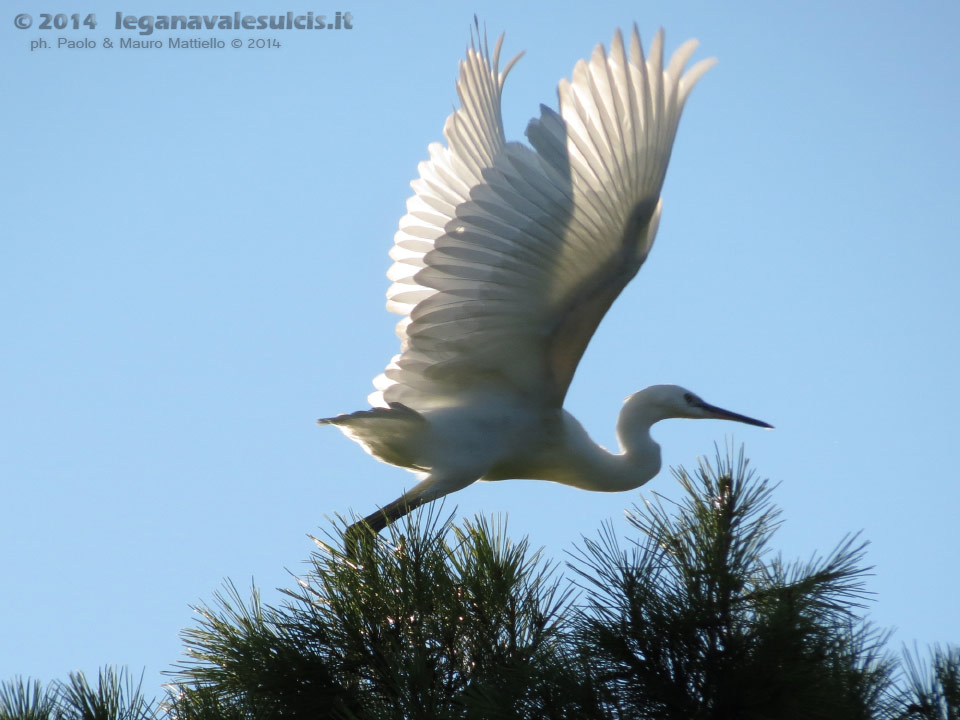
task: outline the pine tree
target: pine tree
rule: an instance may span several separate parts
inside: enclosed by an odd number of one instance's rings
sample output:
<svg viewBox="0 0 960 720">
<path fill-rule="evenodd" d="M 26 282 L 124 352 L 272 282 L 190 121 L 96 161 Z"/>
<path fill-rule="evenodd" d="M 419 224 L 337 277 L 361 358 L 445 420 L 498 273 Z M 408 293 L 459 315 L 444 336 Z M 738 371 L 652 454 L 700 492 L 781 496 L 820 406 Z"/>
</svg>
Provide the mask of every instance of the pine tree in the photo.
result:
<svg viewBox="0 0 960 720">
<path fill-rule="evenodd" d="M 53 682 L 44 689 L 37 680 L 20 679 L 0 684 L 0 720 L 154 720 L 158 713 L 157 704 L 146 699 L 141 690 L 142 679 L 135 683 L 127 672 L 107 668 L 100 671 L 96 685 L 92 685 L 82 672 L 71 673 L 67 682 Z"/>
<path fill-rule="evenodd" d="M 469 718 L 474 717 L 549 718 L 590 717 L 568 690 L 560 620 L 566 599 L 549 563 L 529 551 L 527 542 L 511 543 L 503 526 L 480 519 L 455 527 L 427 511 L 391 528 L 387 539 L 367 538 L 349 552 L 345 551 L 347 522 L 341 522 L 337 537 L 317 541 L 311 569 L 281 608 L 263 608 L 256 595 L 245 605 L 233 587 L 216 598 L 217 608 L 202 607 L 200 626 L 184 632 L 189 656 L 179 673 L 183 698 L 177 706 L 183 718 L 193 717 L 188 709 L 195 693 L 217 696 L 222 711 L 241 717 Z"/>
<path fill-rule="evenodd" d="M 681 469 L 674 473 L 686 497 L 674 507 L 658 499 L 629 515 L 629 522 L 641 535 L 624 551 L 609 524 L 597 540 L 585 540 L 574 566 L 587 597 L 577 612 L 574 642 L 593 670 L 613 717 L 675 719 L 772 718 L 894 718 L 896 705 L 892 698 L 892 660 L 881 651 L 886 638 L 855 616 L 864 599 L 863 545 L 854 537 L 844 539 L 829 556 L 804 563 L 787 563 L 770 552 L 770 539 L 779 523 L 768 482 L 755 479 L 741 452 L 736 461 L 718 454 L 715 467 L 702 461 L 694 476 Z"/>
<path fill-rule="evenodd" d="M 126 673 L 103 670 L 94 686 L 80 673 L 48 686 L 22 679 L 0 684 L 0 720 L 254 720 L 336 718 L 363 720 L 477 719 L 696 720 L 757 719 L 960 720 L 960 647 L 934 648 L 927 662 L 914 650 L 896 658 L 885 649 L 888 636 L 864 621 L 865 544 L 855 536 L 842 539 L 832 552 L 805 562 L 786 562 L 770 549 L 780 514 L 771 501 L 773 487 L 750 470 L 741 450 L 700 464 L 694 473 L 676 469 L 682 499 L 672 503 L 656 495 L 628 515 L 629 537 L 620 539 L 611 522 L 574 548 L 564 576 L 525 540 L 511 541 L 504 522 L 479 518 L 455 523 L 427 507 L 389 528 L 383 536 L 347 536 L 348 521 L 338 519 L 310 557 L 309 570 L 276 608 L 263 604 L 255 587 L 246 598 L 230 583 L 198 610 L 200 622 L 183 632 L 187 656 L 171 673 L 175 681 L 163 701 L 148 701 Z"/>
</svg>

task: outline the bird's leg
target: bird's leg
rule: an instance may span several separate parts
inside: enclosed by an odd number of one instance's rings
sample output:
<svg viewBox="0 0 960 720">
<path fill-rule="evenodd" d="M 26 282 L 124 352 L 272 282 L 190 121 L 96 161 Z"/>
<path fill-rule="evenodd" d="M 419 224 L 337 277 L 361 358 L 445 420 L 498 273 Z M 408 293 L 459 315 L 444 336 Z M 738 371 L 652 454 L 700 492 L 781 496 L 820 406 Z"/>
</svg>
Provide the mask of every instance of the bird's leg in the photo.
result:
<svg viewBox="0 0 960 720">
<path fill-rule="evenodd" d="M 427 502 L 430 498 L 421 495 L 409 498 L 405 495 L 377 510 L 348 528 L 348 532 L 355 532 L 361 528 L 370 529 L 375 535 L 392 523 L 406 515 Z"/>
<path fill-rule="evenodd" d="M 429 475 L 397 499 L 347 528 L 345 537 L 348 548 L 355 547 L 359 538 L 372 538 L 387 526 L 424 504 L 467 486 L 483 473 L 469 472 L 458 472 L 452 475 Z"/>
<path fill-rule="evenodd" d="M 348 527 L 345 533 L 345 540 L 348 552 L 356 549 L 358 541 L 362 538 L 372 539 L 388 525 L 403 517 L 420 506 L 444 493 L 437 494 L 429 491 L 436 485 L 436 477 L 428 476 L 400 497 Z"/>
<path fill-rule="evenodd" d="M 345 549 L 348 555 L 357 558 L 359 557 L 359 550 L 361 542 L 371 542 L 387 526 L 434 498 L 423 493 L 423 481 L 399 498 L 348 527 L 344 533 Z"/>
</svg>

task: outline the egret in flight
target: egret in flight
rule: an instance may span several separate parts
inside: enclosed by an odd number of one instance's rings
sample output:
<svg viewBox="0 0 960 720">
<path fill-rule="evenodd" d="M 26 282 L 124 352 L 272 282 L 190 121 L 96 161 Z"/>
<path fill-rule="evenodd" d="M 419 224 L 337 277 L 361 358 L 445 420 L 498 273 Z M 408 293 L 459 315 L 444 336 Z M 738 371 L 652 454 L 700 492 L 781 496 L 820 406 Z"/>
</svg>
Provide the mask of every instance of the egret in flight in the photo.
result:
<svg viewBox="0 0 960 720">
<path fill-rule="evenodd" d="M 767 423 L 712 406 L 693 393 L 675 385 L 654 385 L 627 397 L 616 428 L 621 452 L 612 453 L 595 443 L 562 404 L 579 361 L 605 312 L 644 263 L 653 243 L 661 211 L 660 194 L 681 112 L 692 88 L 714 61 L 705 59 L 685 70 L 697 41 L 686 41 L 664 66 L 662 30 L 645 59 L 635 25 L 627 48 L 618 30 L 607 53 L 601 44 L 559 84 L 559 113 L 545 106 L 525 131 L 531 146 L 505 141 L 500 99 L 505 78 L 520 56 L 499 70 L 502 34 L 491 56 L 486 42 L 468 47 L 456 87 L 461 106 L 448 117 L 443 130 L 447 145 L 431 144 L 394 239 L 386 308 L 403 317 L 396 326 L 402 349 L 375 380 L 370 409 L 318 420 L 335 426 L 379 460 L 417 472 L 419 483 L 354 526 L 378 531 L 416 507 L 482 480 L 543 479 L 594 491 L 626 491 L 652 480 L 661 468 L 660 446 L 649 436 L 652 424 L 668 418 L 714 418 L 770 427 Z"/>
</svg>

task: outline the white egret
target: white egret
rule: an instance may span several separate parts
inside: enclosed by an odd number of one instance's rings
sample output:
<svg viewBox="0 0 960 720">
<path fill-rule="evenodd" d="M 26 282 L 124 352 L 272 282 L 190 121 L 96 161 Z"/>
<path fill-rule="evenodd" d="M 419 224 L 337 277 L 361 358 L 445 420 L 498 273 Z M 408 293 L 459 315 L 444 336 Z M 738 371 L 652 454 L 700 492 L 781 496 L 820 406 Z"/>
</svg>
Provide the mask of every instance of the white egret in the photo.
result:
<svg viewBox="0 0 960 720">
<path fill-rule="evenodd" d="M 376 532 L 416 507 L 482 480 L 543 479 L 596 491 L 625 491 L 646 483 L 661 470 L 661 450 L 648 431 L 654 423 L 669 418 L 716 418 L 769 427 L 766 423 L 709 405 L 691 392 L 673 385 L 655 385 L 627 397 L 616 427 L 622 453 L 612 453 L 592 441 L 579 422 L 561 407 L 578 363 L 605 312 L 642 265 L 653 243 L 661 211 L 660 193 L 682 109 L 693 86 L 714 61 L 704 60 L 684 70 L 698 43 L 683 43 L 664 67 L 662 30 L 654 39 L 649 57 L 645 59 L 635 25 L 628 50 L 617 30 L 608 55 L 601 44 L 559 86 L 560 113 L 541 105 L 541 115 L 529 123 L 526 134 L 533 148 L 504 140 L 500 103 L 504 81 L 519 55 L 498 71 L 502 34 L 491 56 L 486 44 L 468 47 L 456 87 L 462 105 L 444 123 L 446 145 L 431 144 L 393 243 L 387 309 L 404 317 L 396 326 L 402 350 L 375 380 L 370 409 L 317 421 L 334 425 L 379 460 L 419 473 L 420 479 L 408 492 L 363 520 Z"/>
</svg>

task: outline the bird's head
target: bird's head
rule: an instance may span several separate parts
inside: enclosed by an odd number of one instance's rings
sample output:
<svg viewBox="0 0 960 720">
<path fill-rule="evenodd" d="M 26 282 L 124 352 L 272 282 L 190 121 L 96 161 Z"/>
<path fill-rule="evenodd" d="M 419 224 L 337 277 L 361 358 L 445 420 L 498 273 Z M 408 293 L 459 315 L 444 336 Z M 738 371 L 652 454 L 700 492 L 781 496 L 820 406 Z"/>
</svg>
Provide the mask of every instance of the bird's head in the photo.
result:
<svg viewBox="0 0 960 720">
<path fill-rule="evenodd" d="M 674 385 L 654 385 L 627 397 L 622 413 L 628 416 L 636 416 L 638 420 L 642 418 L 651 424 L 660 420 L 672 418 L 707 419 L 715 419 L 730 420 L 766 428 L 773 428 L 768 423 L 720 408 L 705 402 L 696 394 L 682 387 Z"/>
</svg>

